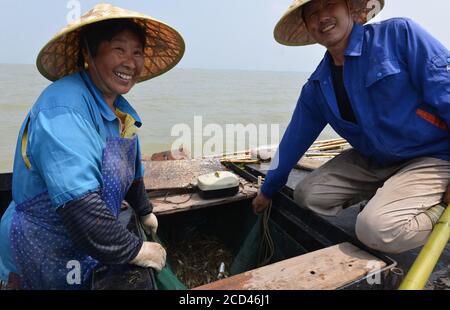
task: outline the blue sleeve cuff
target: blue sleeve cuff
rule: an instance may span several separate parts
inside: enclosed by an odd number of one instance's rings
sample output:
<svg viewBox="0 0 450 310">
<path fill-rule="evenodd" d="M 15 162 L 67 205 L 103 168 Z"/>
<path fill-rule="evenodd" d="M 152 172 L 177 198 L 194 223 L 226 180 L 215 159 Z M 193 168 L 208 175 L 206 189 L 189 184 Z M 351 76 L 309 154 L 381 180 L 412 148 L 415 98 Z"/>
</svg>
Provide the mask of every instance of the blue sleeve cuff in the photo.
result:
<svg viewBox="0 0 450 310">
<path fill-rule="evenodd" d="M 261 193 L 267 198 L 272 199 L 276 192 L 271 188 L 270 189 L 269 185 L 263 184 L 263 185 L 260 189 Z"/>
</svg>

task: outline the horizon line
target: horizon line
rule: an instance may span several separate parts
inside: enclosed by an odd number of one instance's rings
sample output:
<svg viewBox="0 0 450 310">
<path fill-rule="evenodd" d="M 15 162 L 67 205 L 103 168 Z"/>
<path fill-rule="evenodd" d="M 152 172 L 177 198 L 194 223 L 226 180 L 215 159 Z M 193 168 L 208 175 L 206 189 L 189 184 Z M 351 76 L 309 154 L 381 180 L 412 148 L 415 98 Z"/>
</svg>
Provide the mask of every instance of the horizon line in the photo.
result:
<svg viewBox="0 0 450 310">
<path fill-rule="evenodd" d="M 233 68 L 212 68 L 190 67 L 176 67 L 171 70 L 195 70 L 216 71 L 237 71 L 258 72 L 268 72 L 289 73 L 297 73 L 310 74 L 313 72 L 311 71 L 306 71 L 286 70 L 282 70 L 260 69 L 255 69 Z M 0 62 L 0 65 L 20 65 L 35 66 L 35 64 L 33 63 L 22 63 L 4 62 Z"/>
</svg>

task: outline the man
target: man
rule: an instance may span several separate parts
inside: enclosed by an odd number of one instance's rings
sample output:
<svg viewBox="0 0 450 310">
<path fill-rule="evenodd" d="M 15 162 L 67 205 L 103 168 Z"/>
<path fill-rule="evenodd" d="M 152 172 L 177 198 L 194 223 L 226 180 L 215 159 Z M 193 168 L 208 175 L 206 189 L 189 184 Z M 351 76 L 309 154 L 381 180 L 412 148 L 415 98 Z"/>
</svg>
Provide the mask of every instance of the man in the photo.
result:
<svg viewBox="0 0 450 310">
<path fill-rule="evenodd" d="M 327 124 L 352 145 L 353 149 L 346 151 L 312 173 L 295 187 L 294 197 L 297 204 L 323 215 L 335 216 L 346 207 L 365 200 L 370 200 L 357 218 L 356 233 L 361 242 L 372 248 L 389 253 L 400 253 L 423 245 L 444 210 L 444 202 L 449 203 L 450 157 L 450 52 L 428 33 L 411 20 L 398 18 L 375 24 L 361 26 L 384 7 L 384 0 L 296 0 L 275 28 L 275 39 L 282 44 L 296 46 L 318 43 L 327 48 L 327 53 L 304 87 L 290 123 L 279 146 L 274 162 L 258 195 L 252 203 L 256 214 L 266 209 L 275 193 L 286 183 L 289 173 Z"/>
</svg>

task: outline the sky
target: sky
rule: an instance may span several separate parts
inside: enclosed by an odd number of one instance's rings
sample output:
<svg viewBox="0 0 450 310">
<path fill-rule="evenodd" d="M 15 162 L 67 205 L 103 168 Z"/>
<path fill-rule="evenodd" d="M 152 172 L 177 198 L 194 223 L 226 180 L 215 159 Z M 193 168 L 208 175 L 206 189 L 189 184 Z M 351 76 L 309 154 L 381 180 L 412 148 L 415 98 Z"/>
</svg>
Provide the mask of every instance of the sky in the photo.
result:
<svg viewBox="0 0 450 310">
<path fill-rule="evenodd" d="M 273 28 L 293 0 L 117 0 L 108 0 L 111 4 L 150 15 L 169 24 L 181 33 L 186 43 L 186 52 L 178 67 L 185 68 L 278 71 L 291 71 L 310 72 L 314 70 L 323 56 L 325 50 L 317 45 L 306 47 L 287 47 L 277 44 L 273 38 Z M 1 0 L 0 18 L 0 63 L 17 63 L 34 64 L 39 51 L 67 22 L 67 17 L 70 12 L 68 5 L 72 0 Z M 408 17 L 414 19 L 450 49 L 449 20 L 450 0 L 386 0 L 386 6 L 375 21 L 396 17 Z M 80 0 L 82 14 L 101 1 Z"/>
</svg>

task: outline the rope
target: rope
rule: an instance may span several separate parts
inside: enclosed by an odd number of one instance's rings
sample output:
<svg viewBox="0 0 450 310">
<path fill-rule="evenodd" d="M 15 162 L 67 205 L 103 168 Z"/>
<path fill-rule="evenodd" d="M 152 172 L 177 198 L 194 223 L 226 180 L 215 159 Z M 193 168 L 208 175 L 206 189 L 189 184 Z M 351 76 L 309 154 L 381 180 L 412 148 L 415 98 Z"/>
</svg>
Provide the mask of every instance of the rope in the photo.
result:
<svg viewBox="0 0 450 310">
<path fill-rule="evenodd" d="M 270 232 L 269 221 L 272 208 L 272 200 L 268 207 L 264 212 L 262 216 L 261 223 L 261 239 L 259 248 L 258 259 L 258 267 L 266 266 L 272 259 L 274 255 L 275 251 L 275 246 L 272 238 Z M 262 178 L 258 176 L 258 182 L 257 187 L 259 188 L 262 182 Z"/>
<path fill-rule="evenodd" d="M 190 193 L 188 198 L 184 201 L 180 202 L 176 202 L 168 200 L 168 195 L 169 197 L 170 192 L 167 192 L 163 200 L 157 199 L 152 199 L 152 201 L 161 203 L 165 204 L 169 204 L 180 205 L 189 202 L 192 198 L 194 193 L 192 192 Z M 188 189 L 186 189 L 186 194 L 189 194 Z"/>
<path fill-rule="evenodd" d="M 270 262 L 274 255 L 275 251 L 275 246 L 272 238 L 270 233 L 269 222 L 270 215 L 272 206 L 272 201 L 269 206 L 265 211 L 262 218 L 261 225 L 261 229 L 262 235 L 260 245 L 258 260 L 258 266 L 261 267 L 266 265 Z"/>
</svg>

